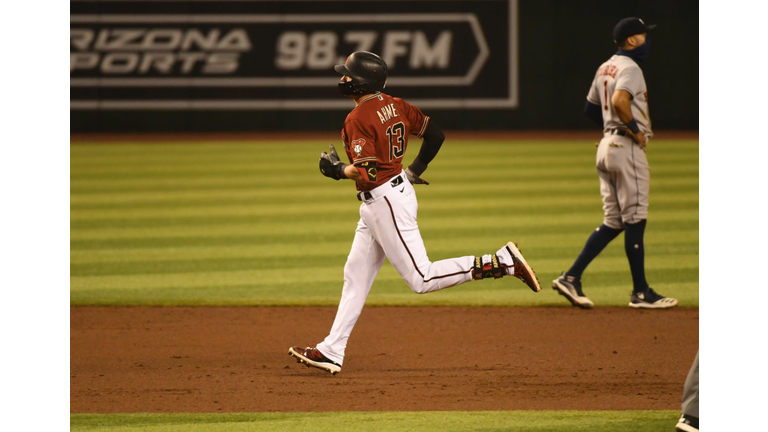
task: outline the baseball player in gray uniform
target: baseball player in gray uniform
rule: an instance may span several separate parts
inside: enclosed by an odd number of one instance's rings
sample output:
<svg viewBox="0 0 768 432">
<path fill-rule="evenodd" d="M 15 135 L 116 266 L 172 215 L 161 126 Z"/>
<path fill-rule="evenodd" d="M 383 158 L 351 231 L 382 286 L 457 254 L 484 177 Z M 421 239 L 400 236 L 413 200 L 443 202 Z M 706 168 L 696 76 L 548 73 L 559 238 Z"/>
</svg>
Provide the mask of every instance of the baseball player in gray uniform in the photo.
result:
<svg viewBox="0 0 768 432">
<path fill-rule="evenodd" d="M 677 432 L 697 432 L 699 429 L 699 353 L 697 352 L 695 359 L 685 381 L 681 409 L 681 415 L 676 426 Z"/>
<path fill-rule="evenodd" d="M 607 245 L 624 230 L 625 236 L 625 250 L 629 261 L 633 282 L 633 290 L 629 306 L 636 308 L 660 309 L 674 307 L 679 303 L 676 299 L 664 297 L 649 287 L 645 279 L 643 238 L 648 214 L 648 205 L 650 173 L 645 151 L 649 138 L 653 136 L 648 108 L 648 94 L 643 73 L 640 66 L 649 53 L 649 41 L 646 34 L 656 26 L 645 24 L 639 17 L 623 18 L 613 29 L 613 38 L 620 50 L 599 67 L 588 94 L 584 111 L 587 116 L 603 126 L 604 135 L 597 148 L 596 164 L 603 204 L 604 218 L 603 224 L 592 233 L 582 251 L 570 269 L 553 281 L 553 288 L 568 299 L 574 306 L 590 310 L 595 304 L 583 293 L 580 279 L 587 266 Z"/>
</svg>

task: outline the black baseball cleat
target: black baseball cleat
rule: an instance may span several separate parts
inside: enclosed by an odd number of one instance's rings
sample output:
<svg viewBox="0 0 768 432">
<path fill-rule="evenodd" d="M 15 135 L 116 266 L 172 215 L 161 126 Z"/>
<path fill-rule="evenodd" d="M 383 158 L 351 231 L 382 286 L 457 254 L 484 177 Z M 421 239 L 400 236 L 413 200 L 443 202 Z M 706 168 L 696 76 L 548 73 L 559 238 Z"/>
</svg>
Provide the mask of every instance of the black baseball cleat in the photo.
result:
<svg viewBox="0 0 768 432">
<path fill-rule="evenodd" d="M 324 356 L 317 348 L 309 347 L 303 348 L 298 346 L 289 347 L 289 355 L 296 357 L 298 363 L 303 363 L 308 367 L 314 367 L 325 370 L 334 375 L 340 372 L 342 366 Z"/>
<path fill-rule="evenodd" d="M 696 417 L 684 414 L 682 414 L 675 428 L 679 432 L 699 432 L 699 421 L 698 417 Z"/>
<path fill-rule="evenodd" d="M 584 309 L 590 309 L 594 307 L 594 303 L 583 294 L 580 280 L 576 279 L 572 276 L 567 276 L 564 271 L 557 279 L 553 280 L 553 289 L 568 299 L 572 305 Z"/>
<path fill-rule="evenodd" d="M 670 308 L 675 307 L 678 303 L 678 299 L 664 297 L 656 293 L 650 286 L 646 291 L 632 294 L 631 301 L 628 306 L 635 308 L 658 309 Z"/>
<path fill-rule="evenodd" d="M 533 269 L 528 264 L 516 244 L 512 242 L 508 242 L 506 246 L 499 250 L 496 254 L 505 269 L 507 274 L 517 277 L 529 286 L 529 288 L 535 292 L 538 292 L 542 289 Z"/>
</svg>

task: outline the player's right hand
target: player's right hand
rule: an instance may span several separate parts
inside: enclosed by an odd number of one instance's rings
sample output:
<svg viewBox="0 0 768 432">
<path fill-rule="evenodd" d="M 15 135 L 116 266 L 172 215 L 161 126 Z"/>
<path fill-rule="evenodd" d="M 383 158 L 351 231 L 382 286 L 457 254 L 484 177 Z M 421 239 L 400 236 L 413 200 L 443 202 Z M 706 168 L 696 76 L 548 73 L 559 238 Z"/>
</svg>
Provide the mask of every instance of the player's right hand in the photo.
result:
<svg viewBox="0 0 768 432">
<path fill-rule="evenodd" d="M 630 134 L 633 140 L 635 140 L 640 146 L 642 150 L 645 150 L 645 148 L 647 140 L 646 136 L 642 132 L 638 134 L 632 133 L 634 132 L 629 131 Z"/>
<path fill-rule="evenodd" d="M 344 171 L 346 164 L 342 164 L 335 148 L 331 143 L 330 148 L 330 154 L 322 151 L 319 161 L 319 169 L 324 176 L 338 180 L 345 178 Z"/>
<path fill-rule="evenodd" d="M 325 152 L 321 152 L 321 158 L 323 158 L 328 159 L 331 163 L 333 165 L 340 163 L 340 159 L 336 150 L 332 143 L 331 145 L 330 143 L 330 154 Z"/>
</svg>

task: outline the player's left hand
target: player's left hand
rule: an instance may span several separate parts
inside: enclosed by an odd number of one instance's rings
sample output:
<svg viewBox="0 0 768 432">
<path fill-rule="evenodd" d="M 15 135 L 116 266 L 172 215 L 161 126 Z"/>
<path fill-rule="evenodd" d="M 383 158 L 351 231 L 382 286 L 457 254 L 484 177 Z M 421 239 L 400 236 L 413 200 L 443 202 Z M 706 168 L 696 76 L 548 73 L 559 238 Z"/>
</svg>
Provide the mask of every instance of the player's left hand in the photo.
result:
<svg viewBox="0 0 768 432">
<path fill-rule="evenodd" d="M 342 163 L 334 146 L 330 143 L 330 153 L 322 152 L 320 156 L 319 165 L 320 171 L 324 176 L 338 180 L 345 178 L 344 171 L 346 164 Z"/>
<path fill-rule="evenodd" d="M 414 172 L 409 168 L 406 168 L 405 172 L 407 178 L 411 184 L 424 184 L 429 185 L 429 182 L 421 178 Z"/>
</svg>

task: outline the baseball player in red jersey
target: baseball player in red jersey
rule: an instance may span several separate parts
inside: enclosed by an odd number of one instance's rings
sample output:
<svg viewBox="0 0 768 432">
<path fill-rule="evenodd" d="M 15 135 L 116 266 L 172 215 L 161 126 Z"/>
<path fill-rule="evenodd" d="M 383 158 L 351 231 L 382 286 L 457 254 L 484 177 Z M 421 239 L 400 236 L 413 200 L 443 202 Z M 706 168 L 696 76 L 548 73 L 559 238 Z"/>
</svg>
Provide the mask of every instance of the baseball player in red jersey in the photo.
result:
<svg viewBox="0 0 768 432">
<path fill-rule="evenodd" d="M 417 293 L 428 293 L 474 280 L 514 276 L 522 280 L 536 293 L 541 289 L 535 274 L 514 243 L 509 242 L 494 254 L 461 257 L 432 262 L 428 257 L 416 220 L 418 204 L 413 184 L 429 184 L 420 177 L 439 150 L 445 137 L 442 131 L 418 108 L 401 99 L 382 93 L 387 81 L 387 65 L 378 55 L 362 50 L 350 55 L 344 64 L 335 66 L 335 71 L 343 75 L 338 85 L 341 94 L 354 100 L 355 106 L 346 119 L 342 131 L 342 141 L 350 164 L 342 164 L 332 144 L 329 153 L 323 152 L 319 162 L 321 174 L 336 180 L 350 179 L 356 182 L 358 200 L 362 201 L 359 220 L 350 253 L 344 268 L 344 281 L 341 300 L 330 334 L 315 347 L 292 346 L 288 352 L 301 363 L 319 368 L 334 374 L 340 372 L 349 336 L 361 313 L 368 294 L 385 258 L 389 260 L 410 288 Z M 406 151 L 410 134 L 424 139 L 419 154 L 407 169 L 403 170 L 402 159 Z"/>
</svg>

